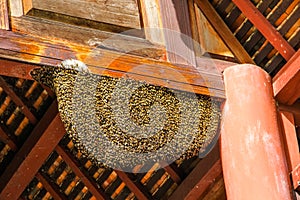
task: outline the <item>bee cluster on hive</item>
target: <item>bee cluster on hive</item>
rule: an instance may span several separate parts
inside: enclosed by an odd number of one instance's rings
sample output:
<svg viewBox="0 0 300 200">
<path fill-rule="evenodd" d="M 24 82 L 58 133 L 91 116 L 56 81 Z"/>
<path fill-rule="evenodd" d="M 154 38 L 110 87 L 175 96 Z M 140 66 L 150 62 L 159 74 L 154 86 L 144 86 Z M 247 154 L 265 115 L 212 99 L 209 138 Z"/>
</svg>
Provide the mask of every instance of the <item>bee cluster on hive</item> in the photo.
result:
<svg viewBox="0 0 300 200">
<path fill-rule="evenodd" d="M 66 129 L 78 149 L 90 159 L 101 166 L 106 165 L 102 160 L 111 160 L 119 166 L 125 167 L 133 163 L 142 164 L 152 159 L 155 163 L 161 160 L 172 160 L 189 158 L 197 155 L 210 144 L 217 134 L 220 115 L 219 105 L 216 101 L 212 101 L 210 97 L 202 95 L 197 95 L 182 91 L 175 91 L 165 87 L 157 86 L 130 79 L 108 77 L 90 73 L 85 65 L 79 61 L 71 60 L 62 62 L 59 66 L 49 66 L 35 69 L 30 73 L 35 80 L 49 87 L 56 93 L 60 115 Z M 121 151 L 134 153 L 138 157 L 129 158 L 127 154 L 118 153 L 116 149 Z M 118 147 L 116 148 L 108 148 L 106 141 Z M 149 134 L 139 135 L 140 129 Z M 154 157 L 144 155 L 156 152 Z M 118 91 L 122 81 L 122 89 L 123 93 Z M 176 140 L 175 145 L 169 145 L 173 140 Z M 165 151 L 158 151 L 164 147 Z M 192 103 L 195 98 L 197 103 Z M 183 130 L 186 134 L 179 133 Z M 103 136 L 108 140 L 102 140 Z M 191 126 L 190 122 L 195 122 Z"/>
</svg>

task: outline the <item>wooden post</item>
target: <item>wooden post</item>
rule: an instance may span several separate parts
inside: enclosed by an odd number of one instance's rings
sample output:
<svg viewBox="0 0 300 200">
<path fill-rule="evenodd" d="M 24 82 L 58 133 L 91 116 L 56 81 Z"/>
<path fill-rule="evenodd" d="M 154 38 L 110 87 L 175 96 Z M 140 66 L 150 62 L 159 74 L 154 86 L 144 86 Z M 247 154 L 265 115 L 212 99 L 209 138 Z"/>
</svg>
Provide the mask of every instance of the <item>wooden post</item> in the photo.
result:
<svg viewBox="0 0 300 200">
<path fill-rule="evenodd" d="M 288 175 L 286 160 L 277 121 L 276 110 L 270 76 L 260 68 L 254 65 L 248 64 L 238 65 L 225 69 L 224 73 L 225 89 L 227 99 L 223 111 L 223 115 L 221 139 L 221 155 L 227 198 L 233 200 L 274 199 L 272 200 L 292 199 L 291 187 Z"/>
</svg>

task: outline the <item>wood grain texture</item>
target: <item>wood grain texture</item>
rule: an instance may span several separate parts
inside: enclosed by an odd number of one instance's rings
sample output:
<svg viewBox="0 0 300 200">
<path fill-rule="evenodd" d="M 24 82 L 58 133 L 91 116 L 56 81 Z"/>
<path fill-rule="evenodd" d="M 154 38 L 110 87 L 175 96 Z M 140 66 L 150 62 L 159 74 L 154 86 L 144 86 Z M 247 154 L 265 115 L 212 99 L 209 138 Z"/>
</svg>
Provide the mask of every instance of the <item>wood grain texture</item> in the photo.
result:
<svg viewBox="0 0 300 200">
<path fill-rule="evenodd" d="M 15 17 L 19 17 L 23 15 L 23 7 L 22 0 L 11 0 L 9 1 L 10 15 Z"/>
<path fill-rule="evenodd" d="M 8 7 L 8 3 L 7 0 L 0 0 L 0 29 L 10 30 L 8 29 L 10 28 L 9 25 Z"/>
<path fill-rule="evenodd" d="M 55 1 L 47 0 L 26 0 L 32 2 L 32 8 L 42 10 L 69 15 L 86 19 L 118 25 L 137 29 L 141 28 L 138 6 L 135 0 L 87 0 L 59 0 Z"/>
<path fill-rule="evenodd" d="M 232 53 L 240 63 L 246 63 L 255 64 L 251 57 L 249 55 L 245 50 L 238 40 L 235 37 L 231 31 L 220 16 L 219 15 L 209 2 L 208 0 L 195 0 L 195 2 L 199 7 L 204 15 L 205 15 L 207 19 L 231 51 Z"/>
<path fill-rule="evenodd" d="M 192 34 L 190 21 L 189 10 L 187 1 L 177 0 L 159 0 L 160 10 L 162 21 L 162 25 L 164 29 L 164 35 L 167 57 L 170 62 L 191 65 L 196 66 L 196 63 L 194 49 L 194 43 L 192 39 Z"/>
<path fill-rule="evenodd" d="M 36 64 L 51 65 L 55 65 L 63 60 L 73 58 L 81 60 L 87 64 L 92 73 L 106 75 L 114 77 L 120 77 L 125 76 L 133 79 L 145 81 L 153 84 L 186 91 L 215 96 L 224 98 L 224 93 L 222 77 L 219 72 L 207 72 L 210 66 L 218 65 L 229 66 L 234 65 L 234 63 L 219 61 L 215 63 L 213 59 L 203 59 L 199 58 L 200 65 L 196 67 L 185 65 L 179 65 L 155 60 L 144 57 L 139 57 L 107 50 L 103 48 L 94 49 L 86 46 L 77 45 L 70 43 L 54 43 L 54 41 L 49 42 L 32 37 L 16 34 L 6 31 L 0 32 L 0 53 L 2 58 L 9 58 L 21 61 L 25 61 Z"/>
</svg>

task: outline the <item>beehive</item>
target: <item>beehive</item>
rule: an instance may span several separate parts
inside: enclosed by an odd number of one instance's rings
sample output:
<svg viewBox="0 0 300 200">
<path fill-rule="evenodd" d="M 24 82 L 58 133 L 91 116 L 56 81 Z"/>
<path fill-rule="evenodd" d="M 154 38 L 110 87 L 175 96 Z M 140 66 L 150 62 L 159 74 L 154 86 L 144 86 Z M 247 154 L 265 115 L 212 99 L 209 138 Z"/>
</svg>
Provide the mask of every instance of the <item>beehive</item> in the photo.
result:
<svg viewBox="0 0 300 200">
<path fill-rule="evenodd" d="M 216 102 L 212 101 L 209 96 L 197 95 L 186 92 L 171 90 L 164 87 L 152 85 L 135 80 L 96 75 L 89 72 L 83 63 L 73 60 L 68 60 L 57 66 L 51 67 L 43 67 L 32 71 L 33 78 L 42 84 L 46 85 L 53 89 L 57 96 L 60 115 L 67 131 L 78 148 L 87 156 L 100 165 L 104 164 L 110 167 L 132 170 L 135 165 L 153 164 L 162 160 L 170 163 L 179 158 L 189 158 L 206 151 L 210 143 L 214 141 L 217 136 L 217 131 L 220 113 Z"/>
</svg>

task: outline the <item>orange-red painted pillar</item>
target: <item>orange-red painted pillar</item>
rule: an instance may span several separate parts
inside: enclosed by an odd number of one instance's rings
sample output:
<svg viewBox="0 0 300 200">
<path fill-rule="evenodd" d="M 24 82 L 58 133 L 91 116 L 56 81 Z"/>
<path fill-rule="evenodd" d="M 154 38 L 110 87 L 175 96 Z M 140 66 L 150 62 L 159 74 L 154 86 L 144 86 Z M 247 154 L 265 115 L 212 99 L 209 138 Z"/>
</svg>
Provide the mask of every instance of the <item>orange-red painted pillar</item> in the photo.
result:
<svg viewBox="0 0 300 200">
<path fill-rule="evenodd" d="M 221 155 L 227 198 L 230 200 L 286 200 L 292 199 L 286 161 L 284 154 L 284 148 L 282 144 L 276 117 L 276 110 L 270 76 L 260 68 L 254 65 L 246 64 L 229 67 L 224 72 L 224 76 L 226 96 L 226 101 L 223 110 L 223 116 L 221 138 Z"/>
</svg>

